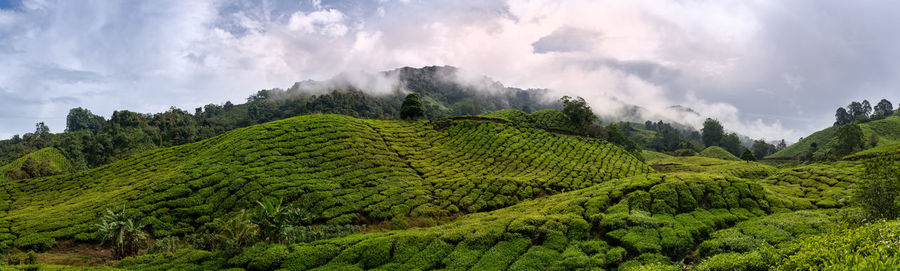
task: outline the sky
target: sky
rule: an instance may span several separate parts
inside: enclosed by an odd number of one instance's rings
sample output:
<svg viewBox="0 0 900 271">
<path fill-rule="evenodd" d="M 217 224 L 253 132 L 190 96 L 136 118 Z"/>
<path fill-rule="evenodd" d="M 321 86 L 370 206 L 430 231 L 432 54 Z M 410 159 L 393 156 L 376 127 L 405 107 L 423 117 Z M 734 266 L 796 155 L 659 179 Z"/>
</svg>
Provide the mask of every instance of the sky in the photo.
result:
<svg viewBox="0 0 900 271">
<path fill-rule="evenodd" d="M 705 116 L 716 118 L 729 130 L 756 138 L 794 140 L 831 125 L 835 109 L 856 100 L 900 102 L 900 32 L 897 28 L 900 4 L 890 1 L 793 0 L 753 1 L 742 0 L 614 1 L 419 1 L 415 0 L 333 1 L 260 1 L 226 0 L 88 1 L 0 0 L 0 138 L 33 131 L 35 122 L 44 121 L 54 133 L 64 131 L 67 110 L 80 106 L 107 117 L 119 109 L 150 113 L 164 111 L 173 106 L 189 110 L 210 103 L 241 102 L 260 89 L 285 88 L 305 79 L 324 80 L 343 72 L 379 72 L 406 66 L 453 65 L 470 73 L 486 75 L 511 87 L 553 89 L 552 95 L 583 96 L 598 113 L 615 112 L 616 100 L 641 106 L 657 114 L 672 116 L 667 107 L 681 104 L 700 113 L 700 117 L 678 117 L 688 124 L 699 125 Z"/>
</svg>

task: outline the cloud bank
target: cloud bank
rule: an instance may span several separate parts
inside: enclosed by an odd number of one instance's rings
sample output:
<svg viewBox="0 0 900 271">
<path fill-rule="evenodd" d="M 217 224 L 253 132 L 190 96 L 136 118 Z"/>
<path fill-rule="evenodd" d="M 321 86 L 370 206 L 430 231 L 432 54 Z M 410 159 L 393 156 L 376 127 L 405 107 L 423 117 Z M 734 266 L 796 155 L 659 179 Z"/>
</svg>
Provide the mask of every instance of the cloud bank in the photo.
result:
<svg viewBox="0 0 900 271">
<path fill-rule="evenodd" d="M 80 106 L 107 116 L 117 109 L 159 113 L 172 105 L 189 109 L 213 102 L 240 101 L 259 89 L 285 88 L 305 79 L 325 80 L 339 74 L 363 74 L 406 66 L 453 65 L 473 74 L 485 74 L 509 86 L 554 89 L 553 95 L 582 95 L 601 115 L 620 111 L 620 101 L 641 106 L 655 116 L 669 116 L 697 126 L 705 116 L 717 117 L 728 129 L 756 138 L 793 140 L 831 124 L 834 109 L 855 99 L 900 101 L 899 36 L 894 26 L 900 11 L 899 4 L 881 1 L 667 1 L 415 1 L 250 1 L 236 0 L 128 2 L 114 1 L 91 2 L 24 0 L 0 7 L 0 138 L 30 131 L 36 121 L 46 121 L 54 132 L 63 131 L 67 109 Z M 703 115 L 699 116 L 668 109 L 675 104 L 689 107 Z M 391 86 L 390 82 L 369 82 L 377 86 Z"/>
</svg>

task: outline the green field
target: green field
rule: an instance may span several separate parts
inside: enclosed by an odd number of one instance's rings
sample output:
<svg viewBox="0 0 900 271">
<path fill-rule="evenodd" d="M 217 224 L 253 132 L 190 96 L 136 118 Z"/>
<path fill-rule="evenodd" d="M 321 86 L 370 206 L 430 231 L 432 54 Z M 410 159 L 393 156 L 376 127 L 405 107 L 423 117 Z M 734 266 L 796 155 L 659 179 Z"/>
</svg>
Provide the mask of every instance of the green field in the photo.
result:
<svg viewBox="0 0 900 271">
<path fill-rule="evenodd" d="M 242 128 L 199 142 L 144 152 L 95 169 L 48 177 L 3 181 L 0 192 L 5 214 L 0 222 L 0 240 L 5 250 L 19 256 L 30 250 L 38 251 L 39 259 L 59 258 L 72 244 L 98 245 L 97 222 L 106 209 L 122 210 L 142 224 L 156 243 L 135 256 L 119 260 L 99 257 L 100 269 L 152 270 L 204 270 L 232 268 L 250 270 L 692 270 L 846 269 L 851 266 L 882 268 L 897 263 L 897 222 L 848 223 L 861 212 L 851 202 L 852 189 L 862 178 L 864 160 L 892 150 L 886 145 L 859 154 L 855 160 L 780 167 L 738 160 L 722 149 L 708 148 L 698 156 L 676 157 L 644 150 L 646 164 L 609 142 L 554 132 L 534 120 L 553 119 L 549 111 L 526 114 L 519 111 L 501 111 L 478 117 L 436 121 L 401 121 L 367 120 L 338 115 L 308 115 Z M 253 210 L 265 196 L 281 199 L 309 215 L 308 229 L 359 229 L 275 242 L 255 239 L 236 253 L 205 247 L 200 237 L 217 233 L 217 221 L 239 217 L 241 210 Z M 82 268 L 73 263 L 47 260 L 38 267 L 49 269 Z M 45 157 L 54 150 L 41 150 Z"/>
</svg>

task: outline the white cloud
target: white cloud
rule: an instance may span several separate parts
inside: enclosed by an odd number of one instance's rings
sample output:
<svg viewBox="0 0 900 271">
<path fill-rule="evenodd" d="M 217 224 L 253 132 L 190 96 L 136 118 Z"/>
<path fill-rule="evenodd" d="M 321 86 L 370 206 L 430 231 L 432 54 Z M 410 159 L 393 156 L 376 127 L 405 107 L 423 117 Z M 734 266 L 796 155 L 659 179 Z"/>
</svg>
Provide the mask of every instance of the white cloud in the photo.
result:
<svg viewBox="0 0 900 271">
<path fill-rule="evenodd" d="M 335 37 L 339 37 L 345 35 L 349 30 L 347 26 L 342 23 L 344 20 L 344 15 L 340 11 L 333 9 L 327 9 L 306 13 L 299 11 L 291 15 L 288 25 L 288 29 L 295 31 L 304 31 L 307 33 L 315 33 Z"/>
<path fill-rule="evenodd" d="M 164 1 L 144 3 L 44 1 L 26 0 L 18 10 L 0 10 L 0 108 L 1 133 L 28 132 L 35 121 L 46 120 L 55 131 L 62 130 L 67 109 L 81 105 L 108 116 L 116 108 L 156 113 L 173 105 L 188 109 L 212 102 L 239 101 L 258 89 L 288 86 L 304 79 L 327 79 L 339 73 L 362 74 L 406 66 L 455 65 L 472 74 L 486 74 L 509 86 L 552 88 L 555 95 L 583 95 L 599 113 L 616 113 L 621 101 L 642 106 L 655 116 L 671 115 L 670 105 L 684 105 L 721 120 L 729 130 L 756 137 L 793 139 L 829 124 L 834 108 L 855 99 L 897 98 L 896 85 L 900 85 L 899 51 L 900 37 L 892 26 L 899 10 L 888 4 L 855 4 L 838 1 L 599 1 L 547 1 L 525 0 L 493 1 L 381 1 L 367 3 L 228 0 L 216 1 Z M 373 81 L 379 90 L 388 84 Z"/>
</svg>

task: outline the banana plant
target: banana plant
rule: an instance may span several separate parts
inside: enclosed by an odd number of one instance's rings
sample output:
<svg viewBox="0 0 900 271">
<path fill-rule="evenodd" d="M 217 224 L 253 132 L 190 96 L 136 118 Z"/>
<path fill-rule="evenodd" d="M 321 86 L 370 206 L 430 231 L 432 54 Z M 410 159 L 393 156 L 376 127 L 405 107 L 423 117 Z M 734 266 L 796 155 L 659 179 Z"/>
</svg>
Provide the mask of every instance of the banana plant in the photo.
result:
<svg viewBox="0 0 900 271">
<path fill-rule="evenodd" d="M 102 218 L 100 222 L 97 226 L 102 239 L 102 243 L 108 240 L 114 241 L 113 255 L 115 259 L 121 259 L 125 257 L 135 255 L 138 251 L 145 243 L 148 236 L 143 230 L 145 225 L 139 223 L 135 223 L 132 219 L 126 217 L 125 210 L 124 205 L 121 213 L 117 213 L 107 208 L 106 213 Z"/>
</svg>

